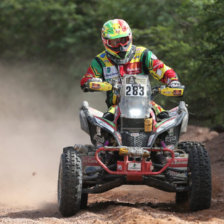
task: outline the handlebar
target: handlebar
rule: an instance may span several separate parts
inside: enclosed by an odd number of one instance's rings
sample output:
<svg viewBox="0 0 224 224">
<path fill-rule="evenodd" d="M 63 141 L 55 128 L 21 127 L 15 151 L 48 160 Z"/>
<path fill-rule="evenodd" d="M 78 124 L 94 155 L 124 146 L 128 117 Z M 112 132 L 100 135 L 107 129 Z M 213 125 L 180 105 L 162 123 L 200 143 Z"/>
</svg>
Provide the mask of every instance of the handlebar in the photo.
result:
<svg viewBox="0 0 224 224">
<path fill-rule="evenodd" d="M 155 87 L 152 88 L 152 95 L 153 97 L 159 93 L 162 95 L 167 96 L 183 96 L 185 86 L 181 86 L 177 88 L 171 88 L 164 85 L 163 86 L 159 86 Z M 111 84 L 107 82 L 102 82 L 92 81 L 94 82 L 89 82 L 89 87 L 90 91 L 110 91 L 114 89 L 115 90 L 119 89 L 121 85 L 120 85 L 116 83 Z"/>
</svg>

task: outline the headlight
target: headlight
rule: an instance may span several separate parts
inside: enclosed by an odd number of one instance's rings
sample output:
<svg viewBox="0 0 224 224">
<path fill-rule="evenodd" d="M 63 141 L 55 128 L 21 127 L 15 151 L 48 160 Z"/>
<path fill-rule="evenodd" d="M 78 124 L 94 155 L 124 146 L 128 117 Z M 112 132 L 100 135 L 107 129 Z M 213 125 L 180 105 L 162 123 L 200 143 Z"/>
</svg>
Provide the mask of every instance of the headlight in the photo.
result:
<svg viewBox="0 0 224 224">
<path fill-rule="evenodd" d="M 131 117 L 136 117 L 140 116 L 142 112 L 141 111 L 140 109 L 136 108 L 134 109 L 130 109 L 129 112 Z"/>
</svg>

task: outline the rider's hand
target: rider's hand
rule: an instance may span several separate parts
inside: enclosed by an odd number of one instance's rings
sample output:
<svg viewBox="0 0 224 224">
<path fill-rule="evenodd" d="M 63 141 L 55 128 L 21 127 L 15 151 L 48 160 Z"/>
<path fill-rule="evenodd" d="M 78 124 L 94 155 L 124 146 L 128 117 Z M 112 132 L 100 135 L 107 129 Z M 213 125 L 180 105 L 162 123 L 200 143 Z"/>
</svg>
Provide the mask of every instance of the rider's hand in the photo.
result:
<svg viewBox="0 0 224 224">
<path fill-rule="evenodd" d="M 86 83 L 82 86 L 81 87 L 84 92 L 88 92 L 89 90 L 89 83 L 88 82 Z"/>
<path fill-rule="evenodd" d="M 91 89 L 90 91 L 89 84 L 91 82 L 102 82 L 102 79 L 98 78 L 93 78 L 89 79 L 82 87 L 82 90 L 85 92 L 92 91 Z"/>
<path fill-rule="evenodd" d="M 181 83 L 179 81 L 173 80 L 175 81 L 171 81 L 168 85 L 168 87 L 173 88 L 177 88 L 181 87 Z"/>
</svg>

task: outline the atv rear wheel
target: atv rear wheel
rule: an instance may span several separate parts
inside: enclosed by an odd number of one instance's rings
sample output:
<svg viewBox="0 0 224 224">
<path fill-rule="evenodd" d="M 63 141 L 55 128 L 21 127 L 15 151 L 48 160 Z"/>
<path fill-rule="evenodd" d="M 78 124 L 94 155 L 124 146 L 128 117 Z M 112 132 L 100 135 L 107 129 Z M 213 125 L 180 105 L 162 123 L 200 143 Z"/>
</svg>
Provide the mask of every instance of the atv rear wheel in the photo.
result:
<svg viewBox="0 0 224 224">
<path fill-rule="evenodd" d="M 82 162 L 80 158 L 77 154 L 73 147 L 67 147 L 63 149 L 63 153 L 62 153 L 60 162 L 58 178 L 58 200 L 59 210 L 62 215 L 66 217 L 74 215 L 74 214 L 80 210 L 81 199 L 82 191 Z"/>
<path fill-rule="evenodd" d="M 195 142 L 183 142 L 178 145 L 178 149 L 182 149 L 189 154 L 188 167 L 188 182 L 189 192 L 176 192 L 176 203 L 180 204 L 181 203 L 187 203 L 188 208 L 192 211 L 195 211 L 209 208 L 211 204 L 211 194 L 212 190 L 211 179 L 211 173 L 210 160 L 207 152 L 205 148 L 201 143 Z"/>
</svg>

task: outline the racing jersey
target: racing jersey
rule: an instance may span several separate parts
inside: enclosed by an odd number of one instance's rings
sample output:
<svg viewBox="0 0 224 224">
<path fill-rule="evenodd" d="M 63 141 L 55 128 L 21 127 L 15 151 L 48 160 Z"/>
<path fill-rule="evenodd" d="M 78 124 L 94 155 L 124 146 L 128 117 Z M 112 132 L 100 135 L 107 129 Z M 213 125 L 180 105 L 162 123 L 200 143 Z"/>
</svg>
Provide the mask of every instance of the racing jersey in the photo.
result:
<svg viewBox="0 0 224 224">
<path fill-rule="evenodd" d="M 178 80 L 177 74 L 171 68 L 166 65 L 161 61 L 149 50 L 144 47 L 138 46 L 132 46 L 135 48 L 135 52 L 131 60 L 125 64 L 116 64 L 107 57 L 106 50 L 97 55 L 92 61 L 86 73 L 81 80 L 81 88 L 88 80 L 92 78 L 100 78 L 104 81 L 109 81 L 112 79 L 118 78 L 127 75 L 150 74 L 156 79 L 168 85 L 172 80 Z M 107 97 L 106 102 L 108 107 L 116 104 L 116 99 L 112 91 L 107 92 Z"/>
</svg>

